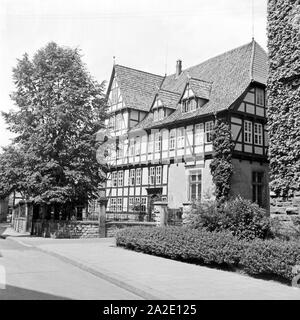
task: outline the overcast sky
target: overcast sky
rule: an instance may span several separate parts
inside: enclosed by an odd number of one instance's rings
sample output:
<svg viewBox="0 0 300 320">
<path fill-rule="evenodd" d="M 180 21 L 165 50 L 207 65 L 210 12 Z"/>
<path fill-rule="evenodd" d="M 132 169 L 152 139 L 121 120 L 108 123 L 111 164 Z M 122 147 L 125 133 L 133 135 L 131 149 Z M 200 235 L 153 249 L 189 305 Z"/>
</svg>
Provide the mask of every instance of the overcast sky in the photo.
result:
<svg viewBox="0 0 300 320">
<path fill-rule="evenodd" d="M 116 56 L 116 63 L 163 75 L 166 69 L 168 75 L 174 72 L 177 58 L 182 59 L 184 68 L 197 64 L 213 56 L 236 47 L 250 42 L 252 37 L 252 1 L 254 5 L 254 37 L 261 46 L 266 49 L 267 39 L 266 35 L 267 5 L 267 0 L 122 0 L 0 0 L 0 110 L 7 111 L 13 106 L 8 95 L 14 90 L 12 79 L 12 69 L 26 51 L 31 57 L 39 49 L 51 41 L 82 50 L 83 59 L 92 75 L 100 82 L 104 80 L 109 80 L 113 62 L 113 56 Z M 12 136 L 5 128 L 5 124 L 1 117 L 0 122 L 0 146 L 7 145 Z"/>
</svg>

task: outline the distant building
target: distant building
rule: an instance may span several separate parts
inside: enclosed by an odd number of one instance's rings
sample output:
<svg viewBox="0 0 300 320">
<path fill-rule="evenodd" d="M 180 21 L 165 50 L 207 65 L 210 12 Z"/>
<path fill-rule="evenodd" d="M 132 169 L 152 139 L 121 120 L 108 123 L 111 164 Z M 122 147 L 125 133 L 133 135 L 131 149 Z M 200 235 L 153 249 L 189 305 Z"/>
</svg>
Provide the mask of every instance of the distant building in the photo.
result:
<svg viewBox="0 0 300 320">
<path fill-rule="evenodd" d="M 8 207 L 9 201 L 8 197 L 7 197 L 3 199 L 0 199 L 0 223 L 2 222 L 6 222 L 7 216 L 9 213 L 9 205 Z"/>
<path fill-rule="evenodd" d="M 230 125 L 235 146 L 233 156 L 234 173 L 232 179 L 231 195 L 240 195 L 257 203 L 265 208 L 269 208 L 268 169 L 267 153 L 268 145 L 268 136 L 266 128 L 266 104 L 265 91 L 267 75 L 267 53 L 254 41 L 212 58 L 200 64 L 183 70 L 182 61 L 178 60 L 175 73 L 166 77 L 114 64 L 107 94 L 109 118 L 107 124 L 111 136 L 117 139 L 109 158 L 110 168 L 106 188 L 106 195 L 109 199 L 107 211 L 108 216 L 126 219 L 130 215 L 135 213 L 137 204 L 140 210 L 149 214 L 153 208 L 153 201 L 159 199 L 168 202 L 169 209 L 180 209 L 186 201 L 214 199 L 214 187 L 209 167 L 213 153 L 211 136 L 215 119 L 226 119 Z"/>
</svg>

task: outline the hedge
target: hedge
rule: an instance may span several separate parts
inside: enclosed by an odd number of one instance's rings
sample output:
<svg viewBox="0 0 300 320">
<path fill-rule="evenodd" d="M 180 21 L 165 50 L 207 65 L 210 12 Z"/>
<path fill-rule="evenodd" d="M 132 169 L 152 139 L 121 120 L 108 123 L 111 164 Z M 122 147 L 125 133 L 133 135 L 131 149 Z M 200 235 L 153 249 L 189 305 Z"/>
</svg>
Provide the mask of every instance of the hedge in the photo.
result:
<svg viewBox="0 0 300 320">
<path fill-rule="evenodd" d="M 116 236 L 116 241 L 117 245 L 133 250 L 164 257 L 182 261 L 198 263 L 212 266 L 219 265 L 220 267 L 239 268 L 252 275 L 267 275 L 287 281 L 293 278 L 292 268 L 296 265 L 300 265 L 300 244 L 296 242 L 279 240 L 267 240 L 257 239 L 250 241 L 239 239 L 228 232 L 211 232 L 199 229 L 195 230 L 183 227 L 148 228 L 142 227 L 134 227 L 119 230 Z"/>
</svg>

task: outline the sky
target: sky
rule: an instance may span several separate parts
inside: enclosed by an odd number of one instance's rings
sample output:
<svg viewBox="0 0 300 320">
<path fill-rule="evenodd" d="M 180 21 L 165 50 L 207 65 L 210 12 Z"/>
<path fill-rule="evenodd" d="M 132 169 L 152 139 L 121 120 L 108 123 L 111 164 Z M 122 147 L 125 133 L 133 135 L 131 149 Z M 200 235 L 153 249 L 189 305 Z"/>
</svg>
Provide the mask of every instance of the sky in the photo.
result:
<svg viewBox="0 0 300 320">
<path fill-rule="evenodd" d="M 7 111 L 15 107 L 9 96 L 14 89 L 12 78 L 12 68 L 17 65 L 17 60 L 26 52 L 31 58 L 36 51 L 51 41 L 55 41 L 59 45 L 80 48 L 85 62 L 89 71 L 98 82 L 109 81 L 115 55 L 115 63 L 158 74 L 171 74 L 175 72 L 176 60 L 182 59 L 183 69 L 198 64 L 207 59 L 251 41 L 253 34 L 256 41 L 266 50 L 267 44 L 266 26 L 267 18 L 267 0 L 120 0 L 0 0 L 0 111 Z M 6 129 L 6 125 L 1 116 L 0 121 L 0 146 L 7 146 L 14 135 Z"/>
</svg>

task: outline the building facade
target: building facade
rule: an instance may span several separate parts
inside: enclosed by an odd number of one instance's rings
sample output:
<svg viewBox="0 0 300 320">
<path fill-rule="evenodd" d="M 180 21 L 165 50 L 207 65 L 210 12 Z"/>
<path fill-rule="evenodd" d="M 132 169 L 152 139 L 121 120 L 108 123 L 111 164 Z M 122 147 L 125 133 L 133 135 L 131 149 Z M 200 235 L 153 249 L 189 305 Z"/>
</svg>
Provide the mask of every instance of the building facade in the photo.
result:
<svg viewBox="0 0 300 320">
<path fill-rule="evenodd" d="M 169 209 L 180 210 L 185 202 L 196 200 L 208 200 L 214 198 L 214 186 L 209 166 L 212 159 L 213 150 L 212 143 L 212 133 L 216 119 L 223 119 L 229 122 L 234 143 L 233 162 L 234 171 L 231 182 L 231 195 L 238 195 L 251 200 L 268 209 L 269 205 L 268 174 L 267 154 L 268 150 L 268 136 L 266 128 L 266 101 L 265 92 L 267 73 L 267 53 L 254 41 L 210 59 L 198 65 L 183 70 L 181 60 L 177 61 L 175 74 L 165 76 L 161 76 L 114 64 L 107 92 L 108 111 L 107 128 L 109 136 L 108 153 L 109 172 L 106 187 L 106 195 L 108 199 L 107 216 L 113 218 L 126 219 L 139 213 L 151 215 L 154 200 L 167 201 Z"/>
</svg>

